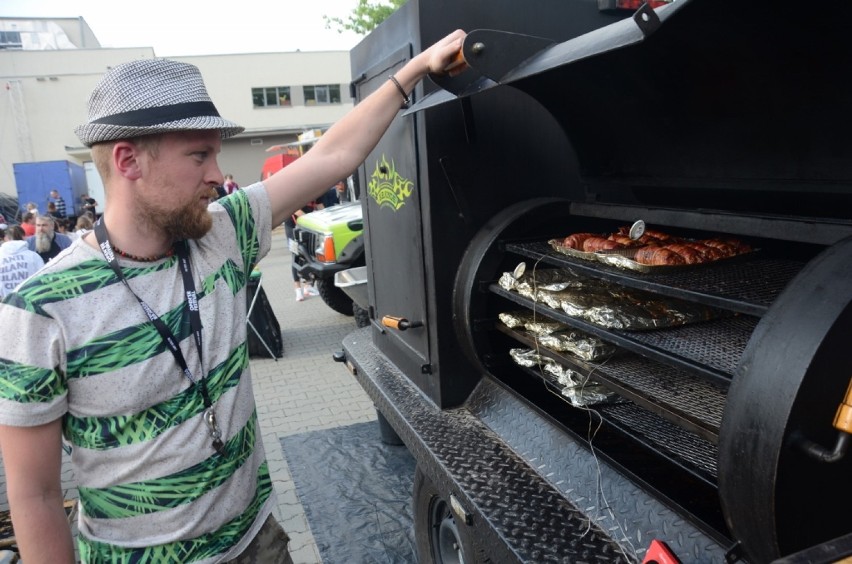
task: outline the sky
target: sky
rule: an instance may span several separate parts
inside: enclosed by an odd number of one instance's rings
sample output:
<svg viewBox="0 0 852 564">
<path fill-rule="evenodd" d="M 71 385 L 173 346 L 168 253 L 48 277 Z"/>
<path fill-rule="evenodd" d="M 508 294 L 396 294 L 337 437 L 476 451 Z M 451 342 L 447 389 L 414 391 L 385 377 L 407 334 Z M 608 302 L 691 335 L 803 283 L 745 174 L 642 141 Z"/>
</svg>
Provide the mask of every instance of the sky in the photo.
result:
<svg viewBox="0 0 852 564">
<path fill-rule="evenodd" d="M 153 47 L 155 54 L 162 57 L 176 56 L 294 51 L 350 50 L 362 37 L 350 32 L 341 35 L 334 29 L 325 29 L 324 15 L 346 19 L 359 0 L 218 0 L 203 2 L 188 0 L 143 0 L 135 3 L 104 0 L 0 0 L 0 17 L 83 17 L 103 47 Z"/>
</svg>

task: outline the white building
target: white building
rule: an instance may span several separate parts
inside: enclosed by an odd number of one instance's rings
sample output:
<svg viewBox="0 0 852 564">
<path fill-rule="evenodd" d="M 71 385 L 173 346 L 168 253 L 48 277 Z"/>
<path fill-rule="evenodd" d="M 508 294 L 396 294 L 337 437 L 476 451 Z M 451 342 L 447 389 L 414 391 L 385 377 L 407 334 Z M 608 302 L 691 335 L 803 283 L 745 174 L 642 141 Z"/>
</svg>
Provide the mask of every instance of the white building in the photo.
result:
<svg viewBox="0 0 852 564">
<path fill-rule="evenodd" d="M 151 47 L 103 49 L 83 18 L 33 19 L 0 17 L 0 182 L 0 194 L 16 195 L 13 163 L 67 160 L 81 165 L 91 160 L 89 150 L 82 146 L 73 132 L 73 127 L 86 121 L 86 99 L 107 68 L 135 59 L 157 57 Z M 210 95 L 222 116 L 245 127 L 245 133 L 225 141 L 219 161 L 223 174 L 233 174 L 238 183 L 246 185 L 259 180 L 264 160 L 273 154 L 266 149 L 293 141 L 304 131 L 327 128 L 351 109 L 353 104 L 349 94 L 350 66 L 348 51 L 321 51 L 171 57 L 200 67 Z"/>
</svg>

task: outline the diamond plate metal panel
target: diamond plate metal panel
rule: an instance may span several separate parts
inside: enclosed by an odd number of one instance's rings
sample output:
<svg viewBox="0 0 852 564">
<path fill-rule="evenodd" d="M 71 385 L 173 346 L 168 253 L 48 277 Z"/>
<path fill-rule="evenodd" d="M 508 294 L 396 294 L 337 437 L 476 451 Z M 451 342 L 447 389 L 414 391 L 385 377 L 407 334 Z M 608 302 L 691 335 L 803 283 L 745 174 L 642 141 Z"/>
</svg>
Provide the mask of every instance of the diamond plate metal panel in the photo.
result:
<svg viewBox="0 0 852 564">
<path fill-rule="evenodd" d="M 598 458 L 584 446 L 556 428 L 500 387 L 483 379 L 465 407 L 441 411 L 416 389 L 372 344 L 368 328 L 351 333 L 344 341 L 344 347 L 357 379 L 402 438 L 424 471 L 442 492 L 455 494 L 474 515 L 474 533 L 496 562 L 638 562 L 652 538 L 663 538 L 689 562 L 724 562 L 724 549 Z"/>
</svg>

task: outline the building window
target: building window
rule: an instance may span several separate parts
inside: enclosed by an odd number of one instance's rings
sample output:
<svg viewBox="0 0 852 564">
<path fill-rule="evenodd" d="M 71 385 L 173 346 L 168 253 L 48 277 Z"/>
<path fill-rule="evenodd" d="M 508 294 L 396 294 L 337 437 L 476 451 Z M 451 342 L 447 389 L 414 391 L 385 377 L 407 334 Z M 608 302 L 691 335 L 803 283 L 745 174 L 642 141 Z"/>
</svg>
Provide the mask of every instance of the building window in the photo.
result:
<svg viewBox="0 0 852 564">
<path fill-rule="evenodd" d="M 290 87 L 263 87 L 261 88 L 252 88 L 253 107 L 259 107 L 282 106 L 291 106 Z"/>
<path fill-rule="evenodd" d="M 20 32 L 14 31 L 0 31 L 0 49 L 22 49 L 22 41 Z"/>
<path fill-rule="evenodd" d="M 340 84 L 332 85 L 315 85 L 303 87 L 304 96 L 306 105 L 328 104 L 341 103 L 340 92 Z"/>
</svg>

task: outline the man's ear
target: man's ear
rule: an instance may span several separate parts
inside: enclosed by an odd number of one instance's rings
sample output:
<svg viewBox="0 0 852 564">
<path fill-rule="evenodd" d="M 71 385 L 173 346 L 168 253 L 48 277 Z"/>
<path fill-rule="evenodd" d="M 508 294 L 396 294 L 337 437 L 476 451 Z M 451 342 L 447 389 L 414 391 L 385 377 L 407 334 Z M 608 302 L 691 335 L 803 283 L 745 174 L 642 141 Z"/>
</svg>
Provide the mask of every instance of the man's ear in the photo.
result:
<svg viewBox="0 0 852 564">
<path fill-rule="evenodd" d="M 134 143 L 127 141 L 118 141 L 113 147 L 112 153 L 113 161 L 116 171 L 119 175 L 130 180 L 138 180 L 141 176 L 141 168 L 139 160 L 140 150 Z"/>
</svg>

